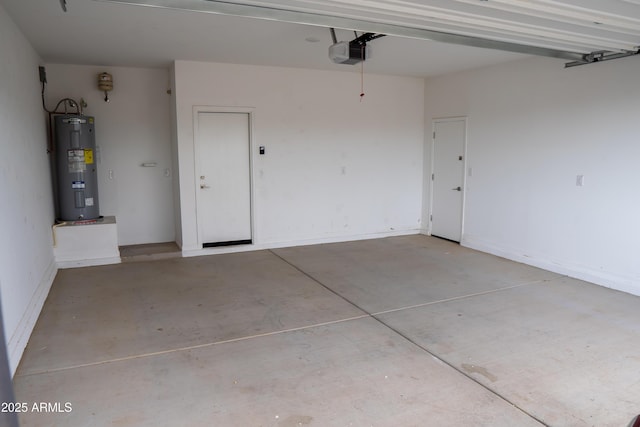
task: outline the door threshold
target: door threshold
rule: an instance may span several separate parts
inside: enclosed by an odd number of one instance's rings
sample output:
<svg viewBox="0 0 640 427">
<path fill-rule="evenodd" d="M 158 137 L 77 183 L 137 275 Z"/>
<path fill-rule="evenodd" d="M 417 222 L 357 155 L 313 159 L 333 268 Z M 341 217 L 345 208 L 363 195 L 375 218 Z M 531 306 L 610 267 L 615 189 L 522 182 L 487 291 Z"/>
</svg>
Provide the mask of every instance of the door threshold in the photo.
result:
<svg viewBox="0 0 640 427">
<path fill-rule="evenodd" d="M 244 240 L 236 240 L 232 241 L 216 242 L 203 243 L 202 246 L 204 248 L 225 247 L 229 246 L 242 245 L 252 244 L 252 239 L 248 239 Z"/>
</svg>

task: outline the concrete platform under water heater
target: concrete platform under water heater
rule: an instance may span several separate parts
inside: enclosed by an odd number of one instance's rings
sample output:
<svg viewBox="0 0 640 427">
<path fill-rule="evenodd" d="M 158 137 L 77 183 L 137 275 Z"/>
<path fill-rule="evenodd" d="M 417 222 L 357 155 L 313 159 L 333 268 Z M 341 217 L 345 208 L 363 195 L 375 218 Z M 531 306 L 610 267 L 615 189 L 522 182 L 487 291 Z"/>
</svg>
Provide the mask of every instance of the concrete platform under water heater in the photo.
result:
<svg viewBox="0 0 640 427">
<path fill-rule="evenodd" d="M 54 254 L 58 268 L 68 268 L 112 264 L 116 264 L 121 262 L 120 254 L 118 246 L 116 216 L 106 216 L 95 220 L 77 221 L 68 221 L 57 224 L 52 227 L 53 233 Z"/>
</svg>

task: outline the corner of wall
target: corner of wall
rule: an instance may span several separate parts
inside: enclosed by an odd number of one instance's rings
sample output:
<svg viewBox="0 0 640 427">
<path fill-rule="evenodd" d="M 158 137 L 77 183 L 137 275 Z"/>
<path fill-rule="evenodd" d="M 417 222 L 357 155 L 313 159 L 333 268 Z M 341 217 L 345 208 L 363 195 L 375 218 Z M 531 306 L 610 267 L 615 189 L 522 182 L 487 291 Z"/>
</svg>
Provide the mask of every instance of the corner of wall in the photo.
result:
<svg viewBox="0 0 640 427">
<path fill-rule="evenodd" d="M 180 181 L 179 153 L 178 144 L 177 117 L 177 98 L 178 92 L 176 76 L 176 61 L 174 61 L 169 68 L 171 95 L 170 109 L 171 127 L 171 149 L 173 176 L 172 177 L 173 183 L 173 200 L 175 236 L 176 243 L 182 250 L 183 242 L 181 204 Z"/>
</svg>

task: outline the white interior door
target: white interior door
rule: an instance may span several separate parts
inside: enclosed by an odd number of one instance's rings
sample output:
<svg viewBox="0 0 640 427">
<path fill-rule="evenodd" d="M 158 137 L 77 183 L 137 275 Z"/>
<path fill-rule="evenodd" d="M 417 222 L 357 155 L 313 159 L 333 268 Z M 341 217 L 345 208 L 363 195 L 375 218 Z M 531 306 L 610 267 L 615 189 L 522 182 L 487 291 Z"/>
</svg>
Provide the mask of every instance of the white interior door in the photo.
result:
<svg viewBox="0 0 640 427">
<path fill-rule="evenodd" d="M 203 247 L 223 246 L 235 244 L 251 244 L 251 190 L 250 167 L 250 119 L 248 113 L 223 112 L 197 112 L 196 158 L 197 212 L 199 237 Z"/>
<path fill-rule="evenodd" d="M 451 119 L 450 120 L 434 121 L 432 193 L 431 222 L 431 234 L 454 241 L 460 242 L 462 234 L 465 166 L 466 119 Z"/>
</svg>

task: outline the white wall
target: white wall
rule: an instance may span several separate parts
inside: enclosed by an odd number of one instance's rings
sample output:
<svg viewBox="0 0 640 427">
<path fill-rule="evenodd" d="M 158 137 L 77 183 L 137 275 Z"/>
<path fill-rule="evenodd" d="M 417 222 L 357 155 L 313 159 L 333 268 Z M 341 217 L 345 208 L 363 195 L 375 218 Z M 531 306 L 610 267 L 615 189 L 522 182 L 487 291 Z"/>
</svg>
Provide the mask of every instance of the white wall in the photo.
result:
<svg viewBox="0 0 640 427">
<path fill-rule="evenodd" d="M 183 250 L 198 250 L 194 171 L 193 106 L 254 107 L 253 163 L 255 228 L 254 242 L 263 245 L 292 244 L 330 239 L 345 240 L 380 233 L 394 234 L 419 231 L 421 218 L 422 156 L 424 133 L 423 79 L 365 75 L 365 98 L 360 102 L 360 74 L 355 72 L 340 72 L 177 61 L 175 65 L 175 83 Z M 260 145 L 266 146 L 267 154 L 259 157 L 257 150 Z"/>
<path fill-rule="evenodd" d="M 52 247 L 51 226 L 53 222 L 53 205 L 46 136 L 46 121 L 41 106 L 38 73 L 39 57 L 0 5 L 0 221 L 0 277 L 3 318 L 11 368 L 14 373 L 56 272 Z"/>
<path fill-rule="evenodd" d="M 177 119 L 176 103 L 175 98 L 175 63 L 169 68 L 170 84 L 173 99 L 170 105 L 171 142 L 171 154 L 173 174 L 172 180 L 173 182 L 172 188 L 173 192 L 173 209 L 175 221 L 174 227 L 175 235 L 175 241 L 180 248 L 182 248 L 182 231 L 180 185 L 179 157 L 178 152 Z"/>
<path fill-rule="evenodd" d="M 97 160 L 100 215 L 116 215 L 119 245 L 126 245 L 175 241 L 172 177 L 165 177 L 166 170 L 173 174 L 171 151 L 170 112 L 171 96 L 167 94 L 170 84 L 168 69 L 159 69 L 47 64 L 47 107 L 52 109 L 60 98 L 68 97 L 78 100 L 83 97 L 88 105 L 84 114 L 95 116 L 96 143 L 99 151 Z M 111 73 L 114 80 L 114 90 L 109 94 L 110 102 L 103 102 L 104 93 L 97 89 L 97 75 L 104 71 Z M 142 163 L 157 163 L 157 167 L 140 167 Z M 109 179 L 109 170 L 113 170 L 113 179 Z"/>
<path fill-rule="evenodd" d="M 433 118 L 452 116 L 468 116 L 468 160 L 473 176 L 468 176 L 465 232 L 462 244 L 632 293 L 640 294 L 640 228 L 638 224 L 640 209 L 638 162 L 640 151 L 637 122 L 640 115 L 640 87 L 637 83 L 640 59 L 630 58 L 564 70 L 562 60 L 533 58 L 482 69 L 427 80 L 425 92 L 427 126 Z M 584 187 L 576 186 L 576 175 L 584 175 Z M 426 164 L 430 165 L 430 142 L 426 149 Z"/>
</svg>

